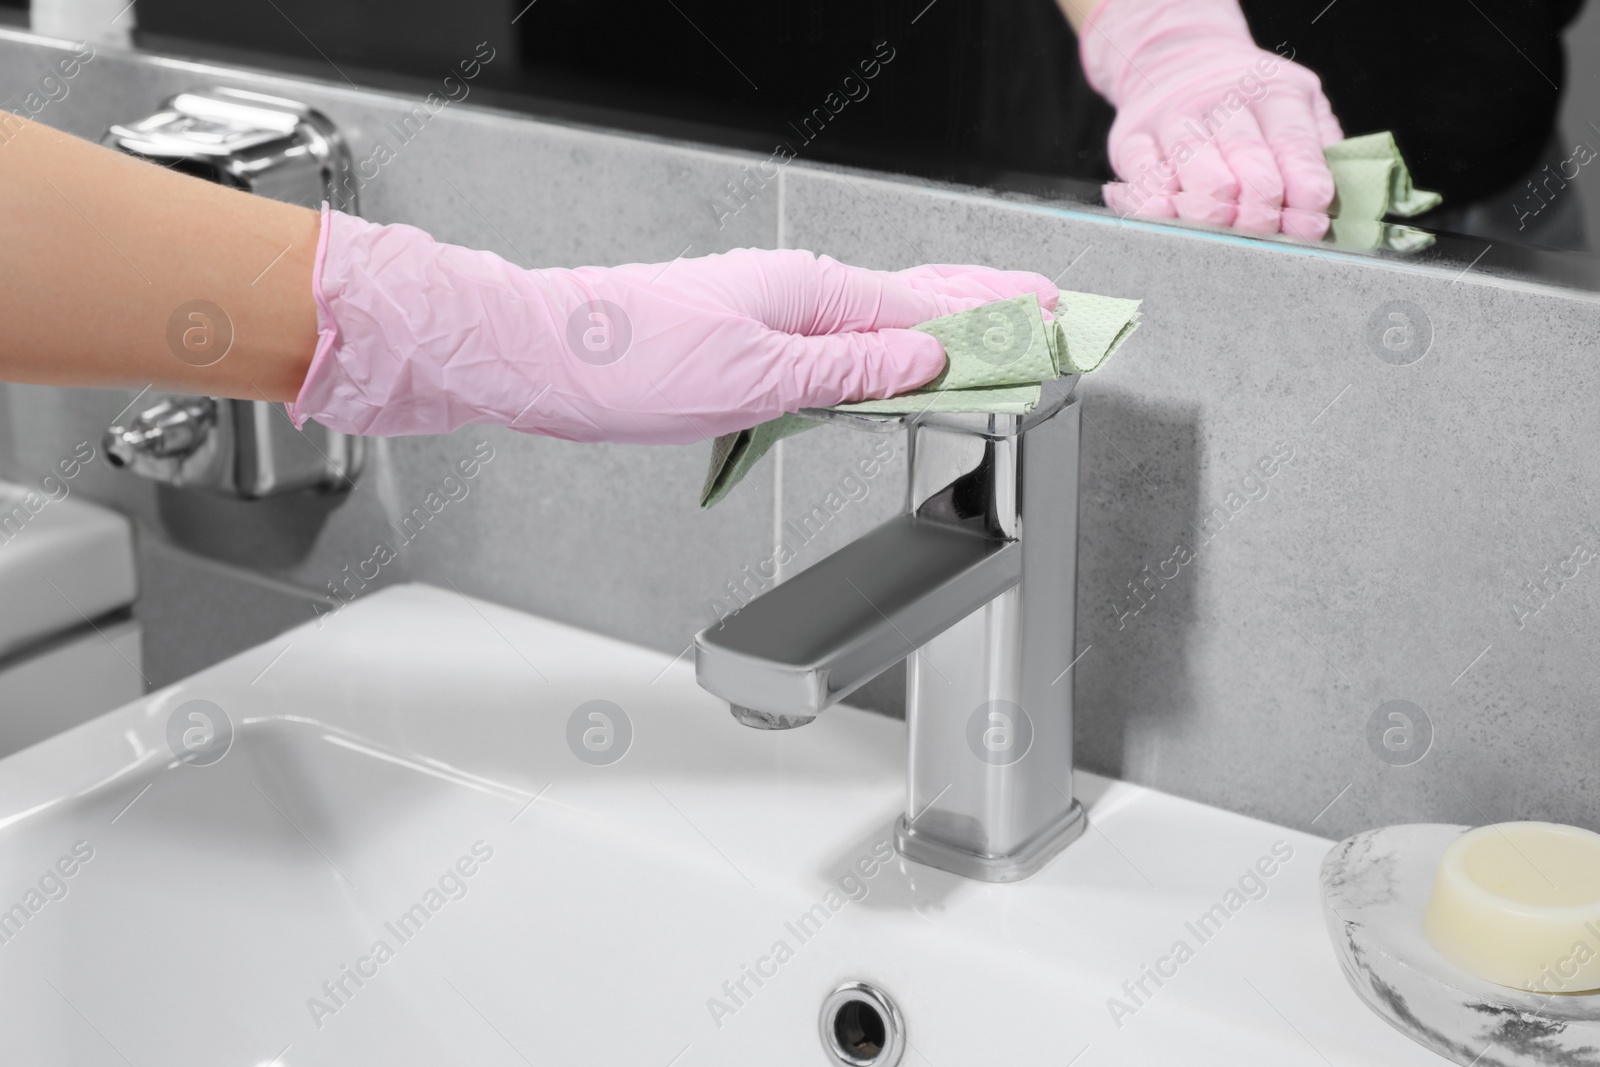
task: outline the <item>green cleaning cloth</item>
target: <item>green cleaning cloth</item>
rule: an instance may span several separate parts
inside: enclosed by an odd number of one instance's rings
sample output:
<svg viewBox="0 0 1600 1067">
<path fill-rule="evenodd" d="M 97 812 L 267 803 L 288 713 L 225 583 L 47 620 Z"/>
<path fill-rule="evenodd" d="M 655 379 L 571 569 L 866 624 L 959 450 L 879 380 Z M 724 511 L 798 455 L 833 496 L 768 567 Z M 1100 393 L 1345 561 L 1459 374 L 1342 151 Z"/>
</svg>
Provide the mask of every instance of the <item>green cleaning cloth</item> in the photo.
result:
<svg viewBox="0 0 1600 1067">
<path fill-rule="evenodd" d="M 1336 185 L 1336 196 L 1330 214 L 1342 218 L 1380 220 L 1389 214 L 1412 217 L 1438 206 L 1442 201 L 1440 194 L 1416 189 L 1392 133 L 1386 131 L 1343 140 L 1323 149 Z"/>
<path fill-rule="evenodd" d="M 787 414 L 746 430 L 720 436 L 714 441 L 708 473 L 700 494 L 701 509 L 710 508 L 722 500 L 778 441 L 818 425 L 817 421 L 793 414 Z"/>
<path fill-rule="evenodd" d="M 1323 148 L 1337 190 L 1330 213 L 1330 232 L 1333 242 L 1341 247 L 1367 249 L 1382 247 L 1411 252 L 1432 243 L 1432 237 L 1412 227 L 1398 226 L 1383 221 L 1387 215 L 1410 217 L 1426 212 L 1442 203 L 1440 194 L 1417 189 L 1391 132 L 1387 131 L 1348 139 Z"/>
<path fill-rule="evenodd" d="M 937 378 L 917 390 L 888 399 L 839 404 L 831 410 L 863 414 L 907 414 L 972 412 L 1023 415 L 1039 402 L 1041 383 L 1067 373 L 1088 373 L 1105 362 L 1137 327 L 1139 301 L 1062 290 L 1053 321 L 1045 321 L 1036 296 L 1029 294 L 942 317 L 914 327 L 939 339 L 947 354 L 947 367 Z M 727 495 L 777 441 L 819 424 L 814 420 L 791 414 L 716 440 L 700 500 L 702 509 L 712 507 Z"/>
</svg>

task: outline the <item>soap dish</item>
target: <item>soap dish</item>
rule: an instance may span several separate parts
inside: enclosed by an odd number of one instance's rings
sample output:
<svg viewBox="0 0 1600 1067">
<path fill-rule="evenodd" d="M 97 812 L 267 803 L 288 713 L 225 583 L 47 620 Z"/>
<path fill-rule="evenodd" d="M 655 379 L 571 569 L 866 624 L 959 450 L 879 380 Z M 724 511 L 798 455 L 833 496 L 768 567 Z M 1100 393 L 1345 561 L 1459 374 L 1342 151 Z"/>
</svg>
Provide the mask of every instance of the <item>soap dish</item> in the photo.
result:
<svg viewBox="0 0 1600 1067">
<path fill-rule="evenodd" d="M 1600 994 L 1542 994 L 1507 988 L 1479 978 L 1450 963 L 1433 947 L 1423 932 L 1424 917 L 1439 861 L 1446 848 L 1470 826 L 1413 823 L 1361 832 L 1337 844 L 1322 862 L 1321 883 L 1324 918 L 1343 971 L 1355 992 L 1370 1008 L 1407 1036 L 1463 1067 L 1600 1067 Z"/>
</svg>

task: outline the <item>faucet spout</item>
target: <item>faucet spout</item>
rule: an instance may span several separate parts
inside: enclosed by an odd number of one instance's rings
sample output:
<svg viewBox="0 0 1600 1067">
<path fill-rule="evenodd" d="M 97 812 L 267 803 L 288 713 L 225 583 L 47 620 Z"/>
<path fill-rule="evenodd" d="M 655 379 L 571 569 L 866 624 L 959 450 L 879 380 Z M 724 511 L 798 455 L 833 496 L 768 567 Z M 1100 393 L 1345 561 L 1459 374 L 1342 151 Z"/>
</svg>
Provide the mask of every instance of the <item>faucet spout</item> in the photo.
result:
<svg viewBox="0 0 1600 1067">
<path fill-rule="evenodd" d="M 805 725 L 814 720 L 815 715 L 796 715 L 773 713 L 746 706 L 730 703 L 730 711 L 735 719 L 743 725 L 762 730 L 786 730 Z"/>
<path fill-rule="evenodd" d="M 729 701 L 739 722 L 768 730 L 801 726 L 899 660 L 907 662 L 908 785 L 906 811 L 897 829 L 897 848 L 907 858 L 976 879 L 1001 882 L 1028 877 L 1084 831 L 1084 815 L 1072 795 L 1072 722 L 1080 408 L 1071 396 L 1073 379 L 1046 383 L 1039 405 L 1026 415 L 931 414 L 907 418 L 909 475 L 905 512 L 752 601 L 696 638 L 697 677 L 703 687 Z M 884 425 L 848 415 L 837 421 L 882 430 Z"/>
<path fill-rule="evenodd" d="M 1018 582 L 1021 575 L 1019 544 L 904 514 L 891 520 L 755 600 L 719 625 L 707 629 L 697 637 L 697 677 L 702 686 L 730 701 L 741 723 L 768 729 L 800 726 Z"/>
</svg>

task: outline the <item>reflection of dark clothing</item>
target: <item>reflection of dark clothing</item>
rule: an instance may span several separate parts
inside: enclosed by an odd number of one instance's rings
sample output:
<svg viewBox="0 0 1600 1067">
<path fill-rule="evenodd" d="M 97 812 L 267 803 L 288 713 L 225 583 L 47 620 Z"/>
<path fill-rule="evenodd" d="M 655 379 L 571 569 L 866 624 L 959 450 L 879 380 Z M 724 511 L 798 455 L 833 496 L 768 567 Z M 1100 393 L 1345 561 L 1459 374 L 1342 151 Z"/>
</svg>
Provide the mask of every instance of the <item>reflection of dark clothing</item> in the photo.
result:
<svg viewBox="0 0 1600 1067">
<path fill-rule="evenodd" d="M 187 40 L 294 57 L 320 76 L 329 76 L 328 63 L 417 76 L 427 90 L 486 37 L 499 52 L 475 83 L 505 105 L 674 136 L 713 140 L 768 154 L 782 141 L 805 160 L 843 162 L 940 178 L 1003 183 L 1005 171 L 1103 178 L 1111 109 L 1088 88 L 1078 67 L 1075 39 L 1054 0 L 680 0 L 625 4 L 583 0 L 515 0 L 507 5 L 478 0 L 274 0 L 270 3 L 219 4 L 212 0 L 137 0 L 143 42 L 193 52 Z M 859 67 L 886 42 L 895 57 L 868 83 Z M 807 115 L 826 130 L 812 139 L 802 130 Z"/>
<path fill-rule="evenodd" d="M 1293 57 L 1318 74 L 1343 130 L 1350 136 L 1392 129 L 1418 186 L 1444 194 L 1446 207 L 1480 200 L 1521 180 L 1536 164 L 1553 132 L 1566 72 L 1560 33 L 1575 16 L 1583 0 L 1333 0 L 1241 0 L 1258 45 Z"/>
<path fill-rule="evenodd" d="M 678 0 L 682 15 L 668 5 L 644 5 L 630 17 L 631 32 L 619 33 L 607 6 L 587 0 L 541 0 L 520 23 L 525 65 L 670 91 L 689 109 L 781 134 L 797 116 L 810 112 L 876 42 L 889 41 L 897 57 L 874 83 L 870 100 L 849 107 L 800 155 L 1003 185 L 1006 171 L 1100 179 L 1110 177 L 1103 151 L 1113 112 L 1083 81 L 1072 33 L 1054 0 Z M 1317 73 L 1347 134 L 1393 130 L 1420 187 L 1441 192 L 1450 206 L 1480 201 L 1526 175 L 1551 136 L 1566 71 L 1560 33 L 1575 16 L 1583 0 L 1240 0 L 1259 46 L 1293 57 Z M 682 16 L 691 18 L 724 55 L 712 51 Z M 736 63 L 761 88 L 757 92 L 733 68 Z"/>
<path fill-rule="evenodd" d="M 299 57 L 321 72 L 327 62 L 415 74 L 431 82 L 486 36 L 505 48 L 476 84 L 535 110 L 564 114 L 562 104 L 621 109 L 627 127 L 683 135 L 675 120 L 701 124 L 687 134 L 769 153 L 781 139 L 804 160 L 843 162 L 1009 188 L 1039 188 L 1024 175 L 1109 179 L 1104 143 L 1114 114 L 1083 80 L 1073 34 L 1054 0 L 695 0 L 623 5 L 581 0 L 440 5 L 430 0 L 276 0 L 272 4 L 219 5 L 207 0 L 138 0 L 142 31 Z M 1320 76 L 1348 134 L 1393 129 L 1421 187 L 1442 192 L 1451 206 L 1479 200 L 1527 173 L 1550 132 L 1565 72 L 1558 32 L 1573 18 L 1582 0 L 1241 0 L 1258 44 L 1270 51 L 1281 44 Z M 896 57 L 867 85 L 859 79 L 859 65 L 886 42 Z M 813 115 L 817 137 L 798 130 Z"/>
<path fill-rule="evenodd" d="M 1578 192 L 1561 175 L 1574 173 L 1573 166 L 1582 156 L 1574 158 L 1570 141 L 1560 141 L 1553 135 L 1525 174 L 1515 177 L 1508 188 L 1479 201 L 1453 204 L 1447 201 L 1438 208 L 1407 222 L 1427 230 L 1480 237 L 1486 240 L 1547 249 L 1583 251 L 1587 249 L 1587 224 Z"/>
<path fill-rule="evenodd" d="M 802 158 L 846 162 L 980 183 L 1003 171 L 1106 177 L 1105 140 L 1112 109 L 1089 89 L 1078 66 L 1076 42 L 1055 0 L 677 0 L 675 4 L 630 5 L 624 19 L 613 6 L 587 0 L 540 0 L 518 24 L 523 67 L 547 82 L 554 72 L 632 89 L 609 96 L 689 118 L 739 127 L 787 140 Z M 819 109 L 880 42 L 887 42 L 895 57 L 870 84 L 866 100 L 845 105 L 814 142 L 798 143 L 792 125 Z"/>
</svg>

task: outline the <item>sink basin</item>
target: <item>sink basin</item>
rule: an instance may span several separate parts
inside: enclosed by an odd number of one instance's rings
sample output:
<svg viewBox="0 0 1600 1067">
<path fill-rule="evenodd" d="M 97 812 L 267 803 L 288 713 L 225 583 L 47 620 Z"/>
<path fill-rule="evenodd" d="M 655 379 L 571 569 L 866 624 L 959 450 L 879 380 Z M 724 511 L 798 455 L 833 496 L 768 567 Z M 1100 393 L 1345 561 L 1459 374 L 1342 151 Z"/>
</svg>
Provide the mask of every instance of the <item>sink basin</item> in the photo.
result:
<svg viewBox="0 0 1600 1067">
<path fill-rule="evenodd" d="M 144 694 L 141 623 L 129 615 L 138 593 L 133 526 L 125 516 L 70 494 L 70 480 L 49 475 L 33 487 L 0 481 L 0 756 L 6 756 Z M 80 457 L 61 461 L 59 471 L 76 473 Z"/>
<path fill-rule="evenodd" d="M 411 1064 L 824 1065 L 817 1012 L 841 982 L 868 981 L 898 1003 L 909 1043 L 903 1064 L 1440 1064 L 1368 1011 L 1347 987 L 1322 927 L 1317 879 L 1328 841 L 1111 780 L 1079 778 L 1092 830 L 1029 881 L 984 885 L 904 861 L 888 850 L 903 797 L 904 724 L 842 707 L 798 731 L 750 731 L 694 683 L 692 663 L 422 585 L 376 594 L 178 684 L 0 761 L 0 995 L 7 1007 L 0 1062 L 36 1064 L 290 1065 Z"/>
<path fill-rule="evenodd" d="M 41 490 L 0 481 L 0 614 L 0 659 L 47 637 L 84 626 L 86 622 L 132 604 L 138 592 L 131 522 L 114 511 L 64 495 L 63 482 L 52 478 L 50 483 L 62 496 L 47 495 Z"/>
</svg>

